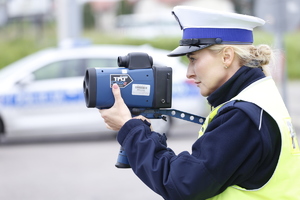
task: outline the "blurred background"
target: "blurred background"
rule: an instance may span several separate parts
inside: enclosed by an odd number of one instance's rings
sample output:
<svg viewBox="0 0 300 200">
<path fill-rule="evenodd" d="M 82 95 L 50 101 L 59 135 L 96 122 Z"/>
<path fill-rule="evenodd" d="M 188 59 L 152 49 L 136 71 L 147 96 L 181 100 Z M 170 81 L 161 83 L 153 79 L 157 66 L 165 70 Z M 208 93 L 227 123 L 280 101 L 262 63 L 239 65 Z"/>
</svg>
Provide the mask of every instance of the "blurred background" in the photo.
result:
<svg viewBox="0 0 300 200">
<path fill-rule="evenodd" d="M 115 138 L 115 132 L 107 130 L 97 110 L 86 108 L 82 91 L 82 83 L 85 70 L 90 67 L 117 67 L 117 57 L 135 51 L 143 51 L 154 57 L 154 64 L 173 67 L 173 108 L 205 117 L 209 111 L 205 98 L 201 97 L 193 82 L 185 78 L 187 60 L 183 58 L 169 58 L 165 55 L 177 46 L 181 36 L 180 28 L 171 13 L 172 8 L 177 5 L 189 5 L 258 16 L 266 20 L 266 25 L 255 30 L 254 35 L 255 44 L 268 44 L 276 50 L 276 62 L 272 64 L 272 73 L 293 120 L 295 131 L 300 133 L 300 108 L 299 104 L 300 70 L 298 59 L 300 55 L 300 31 L 300 1 L 296 0 L 0 0 L 0 161 L 0 199 L 12 200 L 59 199 L 161 199 L 136 178 L 130 170 L 119 170 L 114 167 L 119 148 Z M 169 146 L 179 153 L 184 150 L 189 151 L 197 136 L 199 125 L 174 119 L 168 118 L 167 122 L 160 120 L 154 120 L 154 129 L 167 133 Z"/>
</svg>

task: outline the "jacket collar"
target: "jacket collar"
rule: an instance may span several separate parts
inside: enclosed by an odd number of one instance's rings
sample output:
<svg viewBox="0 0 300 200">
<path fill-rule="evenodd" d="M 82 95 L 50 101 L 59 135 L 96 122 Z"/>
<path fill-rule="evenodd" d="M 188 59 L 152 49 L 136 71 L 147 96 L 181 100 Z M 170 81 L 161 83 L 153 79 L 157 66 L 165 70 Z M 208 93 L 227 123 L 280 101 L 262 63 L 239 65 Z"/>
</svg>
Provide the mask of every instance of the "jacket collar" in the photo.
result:
<svg viewBox="0 0 300 200">
<path fill-rule="evenodd" d="M 242 66 L 230 79 L 210 95 L 207 99 L 209 104 L 213 107 L 215 107 L 229 100 L 238 94 L 249 85 L 254 82 L 260 79 L 265 77 L 264 73 L 262 72 L 261 68 L 252 68 L 244 66 Z"/>
</svg>

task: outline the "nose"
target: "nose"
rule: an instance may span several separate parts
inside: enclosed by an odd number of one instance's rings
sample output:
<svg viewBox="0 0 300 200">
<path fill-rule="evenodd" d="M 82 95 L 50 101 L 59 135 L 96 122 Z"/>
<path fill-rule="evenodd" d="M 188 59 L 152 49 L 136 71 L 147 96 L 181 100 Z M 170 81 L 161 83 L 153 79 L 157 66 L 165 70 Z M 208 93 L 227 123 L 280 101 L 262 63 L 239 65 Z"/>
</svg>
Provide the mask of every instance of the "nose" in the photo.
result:
<svg viewBox="0 0 300 200">
<path fill-rule="evenodd" d="M 194 79 L 195 77 L 195 75 L 193 67 L 191 64 L 189 64 L 187 70 L 186 77 L 189 79 Z"/>
</svg>

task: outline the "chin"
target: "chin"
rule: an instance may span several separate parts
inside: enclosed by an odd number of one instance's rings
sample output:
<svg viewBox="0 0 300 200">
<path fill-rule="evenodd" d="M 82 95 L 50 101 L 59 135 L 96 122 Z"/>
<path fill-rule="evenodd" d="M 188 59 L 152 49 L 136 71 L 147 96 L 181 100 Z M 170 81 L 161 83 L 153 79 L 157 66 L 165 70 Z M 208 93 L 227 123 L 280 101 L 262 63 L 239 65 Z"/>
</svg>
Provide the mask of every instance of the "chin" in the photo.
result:
<svg viewBox="0 0 300 200">
<path fill-rule="evenodd" d="M 200 92 L 203 97 L 208 97 L 210 95 L 206 93 L 201 91 L 202 92 Z"/>
</svg>

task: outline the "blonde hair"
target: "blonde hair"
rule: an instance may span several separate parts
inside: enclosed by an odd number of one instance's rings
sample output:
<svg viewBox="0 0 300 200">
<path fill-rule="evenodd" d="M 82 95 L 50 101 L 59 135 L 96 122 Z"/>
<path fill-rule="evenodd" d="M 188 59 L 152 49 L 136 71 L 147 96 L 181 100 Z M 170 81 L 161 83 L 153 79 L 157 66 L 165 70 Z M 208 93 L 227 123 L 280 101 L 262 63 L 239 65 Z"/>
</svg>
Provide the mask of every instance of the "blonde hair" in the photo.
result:
<svg viewBox="0 0 300 200">
<path fill-rule="evenodd" d="M 215 45 L 208 47 L 208 49 L 213 51 L 220 52 L 226 47 L 232 47 L 234 50 L 236 55 L 239 57 L 241 66 L 246 66 L 250 67 L 255 68 L 261 67 L 266 76 L 270 76 L 270 72 L 269 65 L 274 62 L 274 53 L 270 46 L 265 44 L 262 44 L 257 46 L 251 45 Z"/>
</svg>

